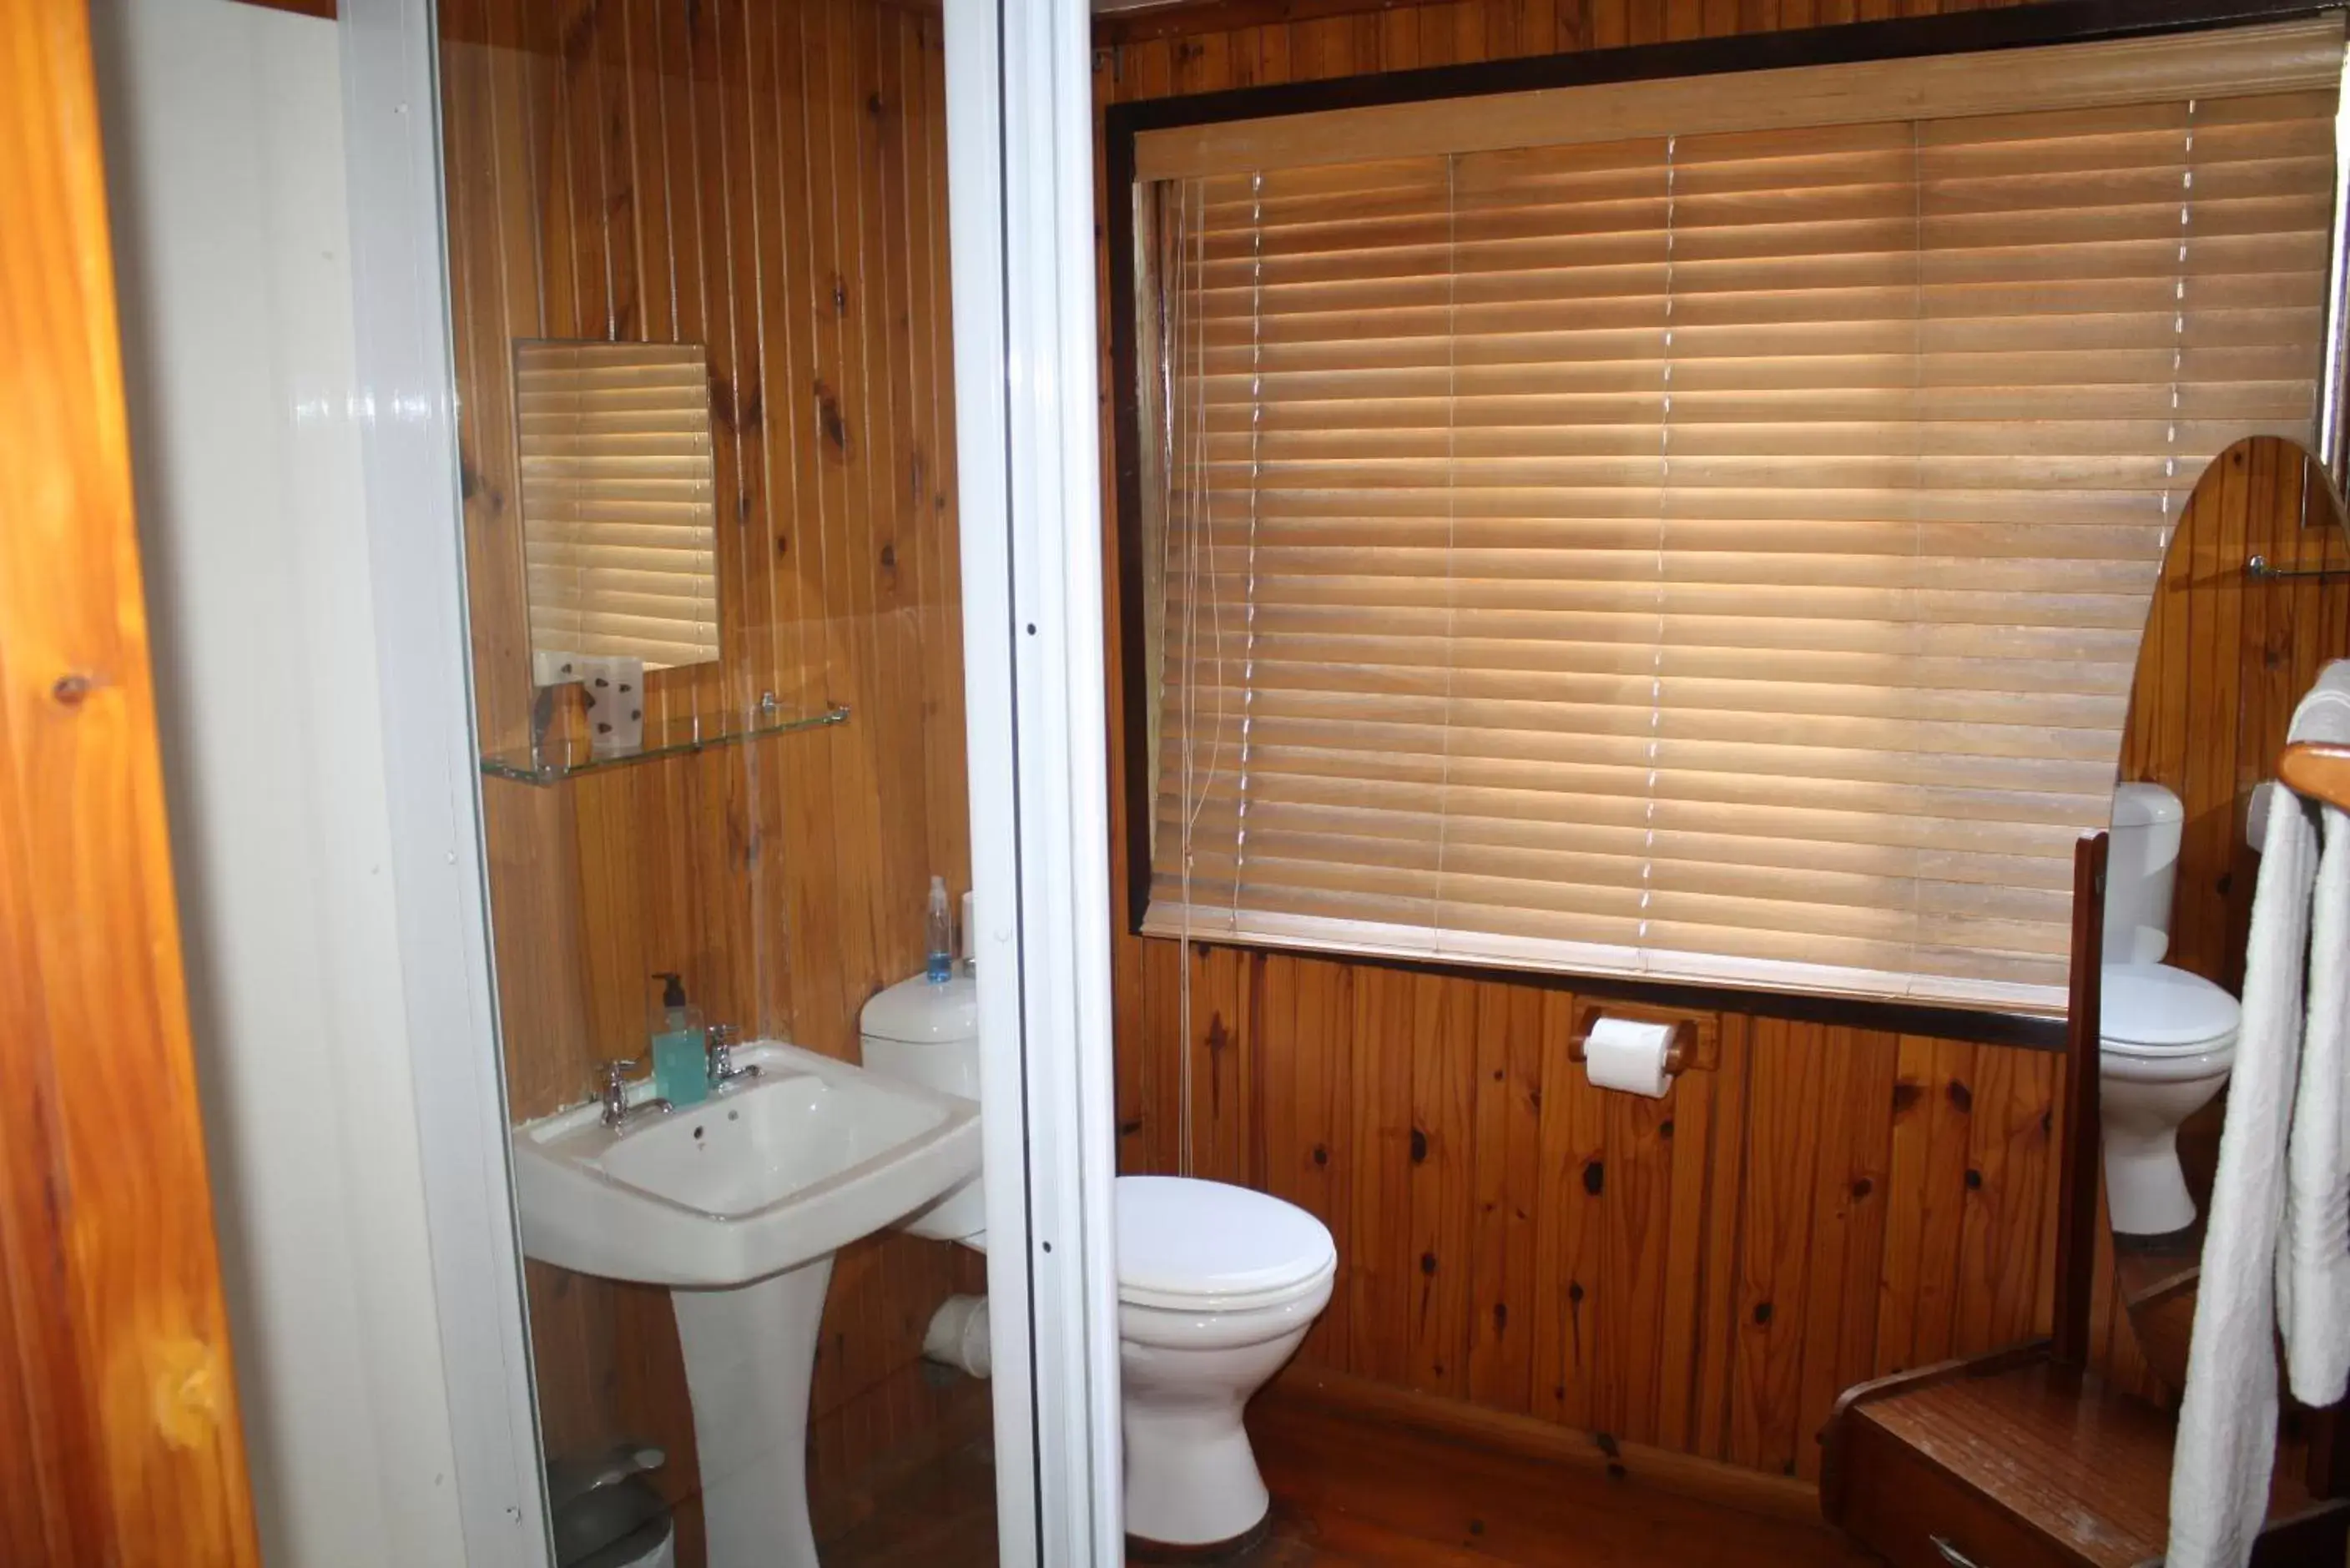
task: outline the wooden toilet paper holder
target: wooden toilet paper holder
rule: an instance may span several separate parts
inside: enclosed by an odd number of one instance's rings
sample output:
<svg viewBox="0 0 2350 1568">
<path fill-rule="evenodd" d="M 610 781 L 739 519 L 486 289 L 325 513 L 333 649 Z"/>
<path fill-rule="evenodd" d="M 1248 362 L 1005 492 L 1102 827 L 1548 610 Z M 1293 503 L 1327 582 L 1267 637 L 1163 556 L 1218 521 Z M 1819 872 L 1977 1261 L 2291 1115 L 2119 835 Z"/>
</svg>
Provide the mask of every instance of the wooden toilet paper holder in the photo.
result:
<svg viewBox="0 0 2350 1568">
<path fill-rule="evenodd" d="M 1688 1071 L 1711 1070 L 1718 1064 L 1719 1014 L 1708 1012 L 1693 1012 L 1595 999 L 1576 1003 L 1568 1046 L 1569 1061 L 1580 1064 L 1586 1061 L 1586 1041 L 1602 1015 L 1639 1023 L 1666 1024 L 1671 1029 L 1663 1063 L 1669 1077 Z"/>
</svg>

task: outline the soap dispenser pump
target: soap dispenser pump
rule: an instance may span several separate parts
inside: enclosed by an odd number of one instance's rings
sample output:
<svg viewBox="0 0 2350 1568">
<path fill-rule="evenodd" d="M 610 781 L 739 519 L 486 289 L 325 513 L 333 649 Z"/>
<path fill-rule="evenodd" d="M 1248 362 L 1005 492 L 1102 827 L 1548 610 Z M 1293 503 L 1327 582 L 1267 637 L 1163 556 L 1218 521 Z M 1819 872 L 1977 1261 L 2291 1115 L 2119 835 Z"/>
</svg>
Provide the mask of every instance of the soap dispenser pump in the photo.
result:
<svg viewBox="0 0 2350 1568">
<path fill-rule="evenodd" d="M 703 1101 L 710 1091 L 702 1021 L 698 1010 L 689 1003 L 680 973 L 657 971 L 652 977 L 663 982 L 659 1018 L 651 1033 L 651 1054 L 657 1094 L 677 1108 Z"/>
</svg>

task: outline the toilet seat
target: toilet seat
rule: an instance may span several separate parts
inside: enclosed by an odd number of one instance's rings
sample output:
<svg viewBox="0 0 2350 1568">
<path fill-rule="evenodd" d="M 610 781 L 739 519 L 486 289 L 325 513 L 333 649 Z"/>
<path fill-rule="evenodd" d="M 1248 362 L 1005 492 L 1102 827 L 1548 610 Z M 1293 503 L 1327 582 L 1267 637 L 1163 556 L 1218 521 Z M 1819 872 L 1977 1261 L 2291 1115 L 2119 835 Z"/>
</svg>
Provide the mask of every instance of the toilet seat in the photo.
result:
<svg viewBox="0 0 2350 1568">
<path fill-rule="evenodd" d="M 2240 1002 L 2224 989 L 2189 971 L 2161 964 L 2132 963 L 2105 965 L 2101 976 L 2100 1050 L 2107 1057 L 2154 1061 L 2232 1052 L 2241 1019 Z"/>
<path fill-rule="evenodd" d="M 1278 1306 L 1323 1288 L 1336 1267 L 1336 1244 L 1321 1221 L 1302 1209 L 1267 1194 L 1223 1183 L 1175 1177 L 1129 1176 L 1117 1179 L 1116 1201 L 1119 1300 L 1123 1304 L 1188 1313 L 1243 1312 Z"/>
</svg>

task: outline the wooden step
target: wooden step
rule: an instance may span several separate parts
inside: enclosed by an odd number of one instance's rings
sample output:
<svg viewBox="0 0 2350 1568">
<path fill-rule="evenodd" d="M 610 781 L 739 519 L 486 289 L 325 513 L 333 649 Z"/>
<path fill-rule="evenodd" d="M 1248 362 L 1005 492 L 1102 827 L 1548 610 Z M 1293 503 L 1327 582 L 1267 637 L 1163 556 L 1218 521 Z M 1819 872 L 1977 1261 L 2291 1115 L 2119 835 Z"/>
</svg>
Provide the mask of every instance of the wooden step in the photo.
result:
<svg viewBox="0 0 2350 1568">
<path fill-rule="evenodd" d="M 1829 1468 L 1822 1500 L 1833 1521 L 1903 1568 L 2140 1568 L 2161 1561 L 2167 1542 L 2173 1423 L 2165 1412 L 2085 1375 L 2058 1366 L 2034 1347 L 1862 1385 L 1846 1395 L 1831 1426 Z M 2313 1501 L 2295 1464 L 2278 1465 L 2269 1521 L 2253 1562 L 2267 1568 L 2340 1568 L 2350 1535 L 2350 1502 Z"/>
</svg>

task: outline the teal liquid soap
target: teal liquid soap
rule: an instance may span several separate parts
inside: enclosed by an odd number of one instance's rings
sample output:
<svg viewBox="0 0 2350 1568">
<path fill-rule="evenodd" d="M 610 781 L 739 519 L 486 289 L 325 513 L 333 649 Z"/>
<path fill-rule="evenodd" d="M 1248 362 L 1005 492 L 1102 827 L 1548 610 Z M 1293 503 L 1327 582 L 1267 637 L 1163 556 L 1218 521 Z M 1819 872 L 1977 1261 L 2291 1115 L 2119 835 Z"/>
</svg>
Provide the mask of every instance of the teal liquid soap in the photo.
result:
<svg viewBox="0 0 2350 1568">
<path fill-rule="evenodd" d="M 666 1031 L 653 1036 L 651 1044 L 656 1092 L 675 1108 L 698 1104 L 708 1098 L 709 1085 L 703 1032 L 700 1028 L 689 1027 Z"/>
<path fill-rule="evenodd" d="M 651 1058 L 657 1094 L 676 1109 L 703 1102 L 710 1093 L 704 1029 L 700 1012 L 689 1003 L 680 974 L 662 971 L 652 977 L 664 981 L 661 1002 L 650 1027 Z"/>
</svg>

